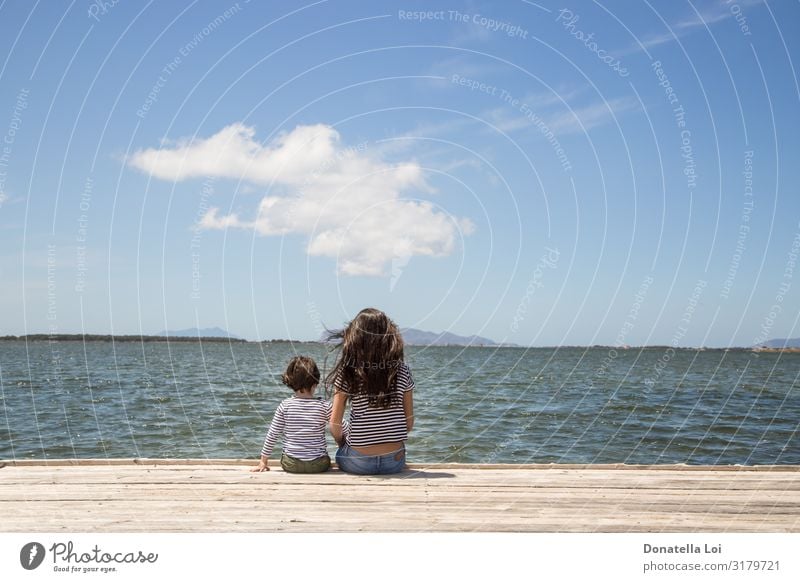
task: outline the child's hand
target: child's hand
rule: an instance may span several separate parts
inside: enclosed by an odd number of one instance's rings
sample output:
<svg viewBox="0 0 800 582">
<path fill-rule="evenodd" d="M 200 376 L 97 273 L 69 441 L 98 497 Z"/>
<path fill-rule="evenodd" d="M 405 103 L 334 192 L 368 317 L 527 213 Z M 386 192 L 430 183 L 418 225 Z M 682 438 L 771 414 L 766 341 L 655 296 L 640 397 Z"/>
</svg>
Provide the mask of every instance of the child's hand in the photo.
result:
<svg viewBox="0 0 800 582">
<path fill-rule="evenodd" d="M 269 467 L 265 461 L 261 460 L 258 465 L 250 470 L 252 472 L 260 472 L 269 471 Z"/>
</svg>

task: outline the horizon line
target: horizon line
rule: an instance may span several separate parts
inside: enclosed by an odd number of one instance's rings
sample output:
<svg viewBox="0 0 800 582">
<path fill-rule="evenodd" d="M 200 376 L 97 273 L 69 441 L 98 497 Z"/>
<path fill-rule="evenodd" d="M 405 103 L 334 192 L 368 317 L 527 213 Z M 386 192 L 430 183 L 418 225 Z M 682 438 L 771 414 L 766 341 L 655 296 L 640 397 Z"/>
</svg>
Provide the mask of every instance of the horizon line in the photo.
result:
<svg viewBox="0 0 800 582">
<path fill-rule="evenodd" d="M 224 336 L 197 336 L 156 334 L 126 333 L 115 334 L 34 332 L 20 335 L 8 334 L 0 335 L 0 341 L 20 341 L 24 340 L 41 341 L 113 341 L 117 340 L 127 342 L 139 340 L 158 341 L 205 341 L 243 343 L 296 343 L 325 345 L 325 341 L 282 338 L 256 339 L 242 338 L 234 335 Z M 666 344 L 623 345 L 601 344 L 525 345 L 521 345 L 491 340 L 490 344 L 480 343 L 462 344 L 406 343 L 406 345 L 417 347 L 470 347 L 516 349 L 595 349 L 600 348 L 618 350 L 650 349 L 655 348 L 691 350 L 709 350 L 800 351 L 800 347 L 785 346 L 779 347 L 771 347 L 763 344 L 748 346 L 674 346 Z"/>
</svg>

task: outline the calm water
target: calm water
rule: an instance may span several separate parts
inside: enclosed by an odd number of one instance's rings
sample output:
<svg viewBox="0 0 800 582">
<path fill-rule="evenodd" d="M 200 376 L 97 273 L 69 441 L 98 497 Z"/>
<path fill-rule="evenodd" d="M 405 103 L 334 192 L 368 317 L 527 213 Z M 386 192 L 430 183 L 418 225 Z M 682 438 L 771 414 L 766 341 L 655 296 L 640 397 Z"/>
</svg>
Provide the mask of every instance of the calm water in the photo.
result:
<svg viewBox="0 0 800 582">
<path fill-rule="evenodd" d="M 507 349 L 434 347 L 406 349 L 415 382 L 416 426 L 408 443 L 410 460 L 421 462 L 593 462 L 724 464 L 800 464 L 800 354 L 759 354 L 736 352 L 652 349 L 611 351 L 607 349 Z M 279 401 L 291 393 L 278 380 L 288 359 L 297 352 L 314 356 L 321 365 L 326 350 L 322 345 L 190 343 L 29 342 L 0 342 L 0 458 L 172 457 L 257 458 L 268 422 Z"/>
</svg>

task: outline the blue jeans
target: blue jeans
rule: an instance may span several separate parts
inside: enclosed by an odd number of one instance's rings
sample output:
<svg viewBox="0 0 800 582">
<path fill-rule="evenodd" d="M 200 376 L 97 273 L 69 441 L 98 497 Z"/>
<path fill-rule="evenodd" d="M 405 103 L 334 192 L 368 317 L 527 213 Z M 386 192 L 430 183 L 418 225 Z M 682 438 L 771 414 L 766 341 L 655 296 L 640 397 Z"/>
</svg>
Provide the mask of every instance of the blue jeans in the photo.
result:
<svg viewBox="0 0 800 582">
<path fill-rule="evenodd" d="M 404 444 L 396 451 L 383 455 L 365 455 L 357 451 L 345 443 L 337 450 L 336 457 L 336 461 L 340 470 L 348 473 L 364 475 L 395 474 L 403 471 L 405 467 L 405 449 Z"/>
</svg>

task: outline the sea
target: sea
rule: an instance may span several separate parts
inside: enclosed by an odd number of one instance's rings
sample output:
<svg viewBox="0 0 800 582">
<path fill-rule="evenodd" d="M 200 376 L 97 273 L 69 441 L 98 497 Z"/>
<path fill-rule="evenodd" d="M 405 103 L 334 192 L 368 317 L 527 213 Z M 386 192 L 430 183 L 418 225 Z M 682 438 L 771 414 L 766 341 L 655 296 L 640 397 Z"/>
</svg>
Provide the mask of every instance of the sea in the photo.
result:
<svg viewBox="0 0 800 582">
<path fill-rule="evenodd" d="M 407 443 L 409 462 L 522 463 L 591 463 L 749 465 L 800 464 L 800 354 L 652 347 L 640 349 L 605 348 L 408 347 L 405 355 L 414 379 L 415 425 Z M 278 402 L 292 394 L 279 380 L 287 362 L 294 355 L 311 355 L 325 374 L 337 356 L 324 344 L 279 342 L 251 343 L 208 342 L 0 341 L 0 459 L 165 458 L 257 458 L 268 426 Z M 335 453 L 335 445 L 329 436 L 329 453 Z"/>
</svg>

